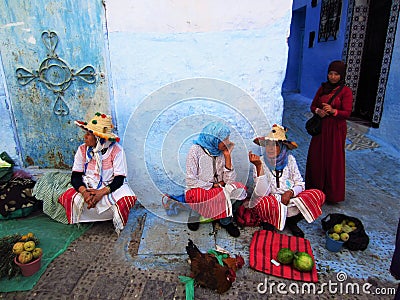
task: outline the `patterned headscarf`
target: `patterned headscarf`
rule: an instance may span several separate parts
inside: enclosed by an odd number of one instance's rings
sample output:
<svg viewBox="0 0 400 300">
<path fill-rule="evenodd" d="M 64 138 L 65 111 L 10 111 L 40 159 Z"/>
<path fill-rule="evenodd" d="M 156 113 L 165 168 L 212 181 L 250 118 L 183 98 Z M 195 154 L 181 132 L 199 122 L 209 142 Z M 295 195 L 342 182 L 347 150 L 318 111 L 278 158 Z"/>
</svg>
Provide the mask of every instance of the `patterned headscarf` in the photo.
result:
<svg viewBox="0 0 400 300">
<path fill-rule="evenodd" d="M 208 150 L 212 156 L 219 156 L 222 152 L 218 148 L 218 144 L 229 136 L 231 132 L 229 128 L 225 125 L 219 122 L 213 122 L 204 127 L 197 140 L 193 141 L 195 145 L 196 144 Z"/>
<path fill-rule="evenodd" d="M 281 141 L 276 141 L 278 144 L 280 148 L 280 152 L 276 157 L 271 159 L 266 155 L 265 156 L 265 160 L 266 164 L 270 170 L 280 171 L 284 169 L 288 162 L 288 148 L 286 144 L 285 144 Z"/>
<path fill-rule="evenodd" d="M 97 189 L 101 187 L 102 183 L 102 154 L 104 154 L 111 145 L 115 144 L 115 142 L 113 141 L 106 140 L 102 138 L 95 136 L 96 140 L 96 145 L 93 149 L 93 147 L 88 147 L 86 154 L 85 170 L 84 170 L 86 174 L 86 170 L 88 164 L 94 157 L 96 164 L 95 169 L 95 173 L 99 174 L 100 178 L 100 179 L 97 185 Z"/>
</svg>

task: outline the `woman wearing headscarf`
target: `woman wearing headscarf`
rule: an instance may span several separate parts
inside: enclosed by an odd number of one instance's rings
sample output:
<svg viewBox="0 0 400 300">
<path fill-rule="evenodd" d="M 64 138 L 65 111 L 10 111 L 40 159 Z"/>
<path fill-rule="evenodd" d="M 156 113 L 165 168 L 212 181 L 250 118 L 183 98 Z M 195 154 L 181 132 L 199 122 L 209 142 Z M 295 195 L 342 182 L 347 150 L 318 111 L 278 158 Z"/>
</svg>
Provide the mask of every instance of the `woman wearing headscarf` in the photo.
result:
<svg viewBox="0 0 400 300">
<path fill-rule="evenodd" d="M 326 195 L 326 199 L 327 203 L 335 203 L 344 201 L 345 197 L 345 145 L 347 130 L 347 125 L 346 121 L 352 112 L 353 98 L 351 89 L 345 85 L 345 81 L 346 65 L 341 61 L 334 61 L 329 64 L 327 78 L 328 80 L 321 85 L 316 93 L 311 105 L 311 111 L 319 115 L 322 119 L 322 129 L 320 134 L 312 137 L 309 147 L 305 174 L 306 188 L 314 188 L 322 190 Z M 327 102 L 339 89 L 341 89 L 329 105 Z"/>
<path fill-rule="evenodd" d="M 233 211 L 232 203 L 238 200 L 244 200 L 247 194 L 245 187 L 242 183 L 235 181 L 236 173 L 232 163 L 231 154 L 235 144 L 229 140 L 230 130 L 227 126 L 219 122 L 213 122 L 204 127 L 197 140 L 195 140 L 189 151 L 186 162 L 186 184 L 185 201 L 190 205 L 193 210 L 190 215 L 188 221 L 188 227 L 192 230 L 198 230 L 200 215 L 204 217 L 219 220 L 220 225 L 227 230 L 231 236 L 236 237 L 240 235 L 240 231 L 232 221 Z"/>
<path fill-rule="evenodd" d="M 119 137 L 112 133 L 113 126 L 111 116 L 97 112 L 91 122 L 75 121 L 75 124 L 85 130 L 84 143 L 79 146 L 75 155 L 72 169 L 71 182 L 73 188 L 70 188 L 59 197 L 59 201 L 65 209 L 68 221 L 71 224 L 83 222 L 90 222 L 112 220 L 116 231 L 119 234 L 126 224 L 130 210 L 134 205 L 137 199 L 126 180 L 127 174 L 127 167 L 125 155 L 123 148 L 118 143 Z"/>
<path fill-rule="evenodd" d="M 315 189 L 305 190 L 303 179 L 299 171 L 295 157 L 288 151 L 297 148 L 297 144 L 287 140 L 286 136 L 287 128 L 274 124 L 269 134 L 264 137 L 259 137 L 254 140 L 255 144 L 265 147 L 265 160 L 249 151 L 249 160 L 254 166 L 253 174 L 255 186 L 252 197 L 250 201 L 250 207 L 254 209 L 262 222 L 263 229 L 268 230 L 282 230 L 286 227 L 291 231 L 294 236 L 300 237 L 304 237 L 303 231 L 298 227 L 297 223 L 304 218 L 307 222 L 311 223 L 319 217 L 322 212 L 321 208 L 325 200 L 325 196 L 322 191 Z"/>
</svg>

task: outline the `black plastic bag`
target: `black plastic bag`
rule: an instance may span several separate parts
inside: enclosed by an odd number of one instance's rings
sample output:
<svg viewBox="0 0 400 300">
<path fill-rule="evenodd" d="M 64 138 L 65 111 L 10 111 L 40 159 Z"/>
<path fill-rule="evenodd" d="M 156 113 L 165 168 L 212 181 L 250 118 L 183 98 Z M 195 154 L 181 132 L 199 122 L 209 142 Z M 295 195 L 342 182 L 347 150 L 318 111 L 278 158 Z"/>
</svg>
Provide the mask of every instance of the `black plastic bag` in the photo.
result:
<svg viewBox="0 0 400 300">
<path fill-rule="evenodd" d="M 339 224 L 344 220 L 353 221 L 357 228 L 349 233 L 349 239 L 342 245 L 350 250 L 365 250 L 368 246 L 369 242 L 369 238 L 365 231 L 364 227 L 361 221 L 354 217 L 348 216 L 343 214 L 333 213 L 334 214 L 329 214 L 321 220 L 322 228 L 325 232 L 331 229 L 335 224 Z"/>
<path fill-rule="evenodd" d="M 313 136 L 319 135 L 321 132 L 321 118 L 316 114 L 315 114 L 308 120 L 307 120 L 305 124 L 305 128 L 310 135 Z"/>
</svg>

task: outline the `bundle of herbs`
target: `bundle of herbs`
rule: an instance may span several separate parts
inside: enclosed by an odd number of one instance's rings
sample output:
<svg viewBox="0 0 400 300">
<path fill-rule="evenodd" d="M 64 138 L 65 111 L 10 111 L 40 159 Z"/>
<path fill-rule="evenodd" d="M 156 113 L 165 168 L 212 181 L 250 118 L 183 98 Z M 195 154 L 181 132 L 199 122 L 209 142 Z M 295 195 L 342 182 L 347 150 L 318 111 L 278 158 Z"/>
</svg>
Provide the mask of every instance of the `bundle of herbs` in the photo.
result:
<svg viewBox="0 0 400 300">
<path fill-rule="evenodd" d="M 14 235 L 9 235 L 0 238 L 0 252 L 2 257 L 0 261 L 0 278 L 6 277 L 11 278 L 17 275 L 21 272 L 19 267 L 14 263 L 14 259 L 15 255 L 12 250 L 15 243 L 21 240 L 22 236 L 18 234 L 12 234 Z"/>
</svg>

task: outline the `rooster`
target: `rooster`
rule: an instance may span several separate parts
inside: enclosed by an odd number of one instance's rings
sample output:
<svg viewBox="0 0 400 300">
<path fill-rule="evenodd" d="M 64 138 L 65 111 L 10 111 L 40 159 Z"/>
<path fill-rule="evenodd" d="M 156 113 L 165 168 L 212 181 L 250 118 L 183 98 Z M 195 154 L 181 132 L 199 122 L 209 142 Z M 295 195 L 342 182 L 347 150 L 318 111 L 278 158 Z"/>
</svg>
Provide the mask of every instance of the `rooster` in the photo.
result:
<svg viewBox="0 0 400 300">
<path fill-rule="evenodd" d="M 211 289 L 216 291 L 221 294 L 229 290 L 236 278 L 236 274 L 234 268 L 231 268 L 227 265 L 223 265 L 219 264 L 218 260 L 214 255 L 207 253 L 202 253 L 193 242 L 190 238 L 188 244 L 186 247 L 187 254 L 189 255 L 191 268 L 191 276 L 197 284 L 203 287 Z M 236 267 L 236 262 L 231 265 Z"/>
</svg>

